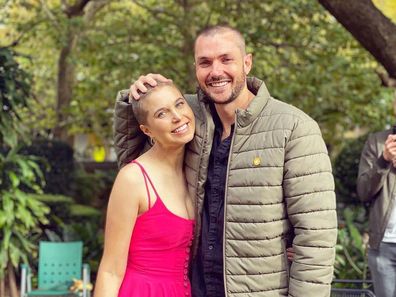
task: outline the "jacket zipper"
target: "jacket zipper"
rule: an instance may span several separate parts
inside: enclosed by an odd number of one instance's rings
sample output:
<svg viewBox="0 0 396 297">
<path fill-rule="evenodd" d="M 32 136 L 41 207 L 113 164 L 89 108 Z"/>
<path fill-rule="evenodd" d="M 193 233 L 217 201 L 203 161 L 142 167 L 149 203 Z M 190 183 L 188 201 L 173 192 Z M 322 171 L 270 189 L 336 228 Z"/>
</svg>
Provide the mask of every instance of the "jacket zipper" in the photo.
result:
<svg viewBox="0 0 396 297">
<path fill-rule="evenodd" d="M 200 155 L 199 164 L 201 164 L 203 157 L 204 146 L 205 148 L 206 146 L 208 137 L 208 122 L 207 111 L 205 107 L 205 105 L 200 102 L 199 104 L 202 111 L 203 111 L 204 127 L 204 136 L 202 140 L 202 144 L 200 148 Z M 194 237 L 195 243 L 193 251 L 193 258 L 194 256 L 195 258 L 198 247 L 198 242 L 202 228 L 202 221 L 201 219 L 199 226 L 199 230 L 195 230 L 195 234 Z M 200 208 L 198 207 L 199 201 L 197 194 L 198 195 L 196 192 L 196 205 L 195 205 L 197 212 L 197 217 L 196 215 L 197 220 L 200 217 L 199 212 L 203 213 L 202 212 L 202 207 Z M 198 171 L 196 181 L 196 185 L 198 185 L 198 181 L 200 176 L 201 166 Z M 198 186 L 195 191 L 198 192 Z"/>
<path fill-rule="evenodd" d="M 224 214 L 223 235 L 223 273 L 224 287 L 225 297 L 229 296 L 228 295 L 227 293 L 226 276 L 226 270 L 225 266 L 226 262 L 225 247 L 225 240 L 226 220 L 227 222 L 226 215 L 226 205 L 227 199 L 228 185 L 229 173 L 229 169 L 231 158 L 234 140 L 236 134 L 237 126 L 237 112 L 236 110 L 235 115 L 234 130 L 232 136 L 229 153 L 227 166 L 226 177 L 225 189 L 224 196 Z"/>
<path fill-rule="evenodd" d="M 392 193 L 391 196 L 388 209 L 385 217 L 381 227 L 381 238 L 380 236 L 381 242 L 380 240 L 379 244 L 381 243 L 385 233 L 386 229 L 387 225 L 388 227 L 390 217 L 393 211 L 393 209 L 395 206 L 395 198 L 394 189 L 396 185 L 396 183 L 395 183 L 391 192 Z M 379 248 L 379 245 L 378 246 Z"/>
</svg>

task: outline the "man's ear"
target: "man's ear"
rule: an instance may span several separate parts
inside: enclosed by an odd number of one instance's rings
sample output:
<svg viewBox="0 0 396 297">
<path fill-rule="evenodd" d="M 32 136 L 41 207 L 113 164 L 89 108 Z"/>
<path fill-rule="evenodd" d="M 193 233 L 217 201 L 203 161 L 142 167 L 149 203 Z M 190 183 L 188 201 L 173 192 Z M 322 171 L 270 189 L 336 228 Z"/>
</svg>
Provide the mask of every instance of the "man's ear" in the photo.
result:
<svg viewBox="0 0 396 297">
<path fill-rule="evenodd" d="M 248 75 L 252 67 L 252 54 L 249 53 L 244 56 L 244 67 L 245 75 Z"/>
<path fill-rule="evenodd" d="M 142 124 L 139 127 L 144 134 L 151 138 L 152 136 L 152 134 L 150 130 L 146 125 Z"/>
</svg>

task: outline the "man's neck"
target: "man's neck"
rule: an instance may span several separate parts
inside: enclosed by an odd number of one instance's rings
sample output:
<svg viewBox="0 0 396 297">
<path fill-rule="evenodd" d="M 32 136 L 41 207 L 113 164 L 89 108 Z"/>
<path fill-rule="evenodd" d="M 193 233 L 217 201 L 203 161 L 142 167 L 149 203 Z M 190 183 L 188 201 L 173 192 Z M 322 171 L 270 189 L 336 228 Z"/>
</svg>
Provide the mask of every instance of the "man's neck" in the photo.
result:
<svg viewBox="0 0 396 297">
<path fill-rule="evenodd" d="M 235 120 L 235 113 L 237 109 L 243 110 L 247 108 L 255 95 L 246 88 L 235 100 L 228 104 L 215 104 L 215 107 L 223 127 L 223 131 L 222 140 L 226 138 L 230 135 L 231 131 L 231 127 Z"/>
</svg>

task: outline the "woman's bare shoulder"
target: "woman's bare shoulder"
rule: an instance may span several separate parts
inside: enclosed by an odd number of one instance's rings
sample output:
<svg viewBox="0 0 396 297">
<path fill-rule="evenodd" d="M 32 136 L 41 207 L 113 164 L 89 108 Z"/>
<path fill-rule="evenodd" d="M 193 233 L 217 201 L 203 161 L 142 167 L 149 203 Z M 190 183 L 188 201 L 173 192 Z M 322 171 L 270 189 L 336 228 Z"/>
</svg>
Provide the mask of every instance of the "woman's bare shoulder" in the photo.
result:
<svg viewBox="0 0 396 297">
<path fill-rule="evenodd" d="M 117 179 L 119 179 L 123 182 L 134 185 L 140 184 L 143 178 L 143 175 L 141 170 L 138 165 L 131 163 L 126 165 L 121 169 L 120 170 L 117 175 Z"/>
<path fill-rule="evenodd" d="M 143 175 L 140 168 L 135 164 L 128 164 L 121 169 L 118 173 L 115 181 L 113 187 L 113 192 L 121 193 L 119 192 L 128 193 L 128 197 L 139 196 L 145 192 L 145 188 Z"/>
</svg>

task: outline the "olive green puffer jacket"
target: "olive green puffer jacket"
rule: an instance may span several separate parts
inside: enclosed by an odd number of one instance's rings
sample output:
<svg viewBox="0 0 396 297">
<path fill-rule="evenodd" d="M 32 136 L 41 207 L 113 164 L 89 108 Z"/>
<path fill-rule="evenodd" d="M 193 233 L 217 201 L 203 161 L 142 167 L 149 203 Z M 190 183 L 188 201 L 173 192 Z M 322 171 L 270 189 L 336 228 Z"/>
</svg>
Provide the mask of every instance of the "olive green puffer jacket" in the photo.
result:
<svg viewBox="0 0 396 297">
<path fill-rule="evenodd" d="M 238 110 L 231 145 L 225 199 L 224 246 L 224 267 L 226 295 L 230 297 L 267 296 L 319 297 L 330 296 L 330 284 L 332 280 L 337 228 L 334 187 L 330 161 L 317 123 L 298 109 L 270 97 L 264 83 L 256 79 L 248 79 L 249 89 L 257 95 L 246 110 Z M 196 213 L 195 250 L 199 239 L 204 196 L 204 189 L 214 130 L 214 124 L 203 95 L 199 91 L 198 96 L 194 95 L 186 96 L 196 116 L 196 136 L 187 148 L 185 160 L 187 181 L 196 206 Z M 127 102 L 127 90 L 118 94 L 115 113 L 115 144 L 120 164 L 125 164 L 135 157 L 143 149 L 144 137 L 139 131 Z M 285 248 L 290 245 L 294 247 L 295 255 L 292 265 L 288 262 Z"/>
</svg>

